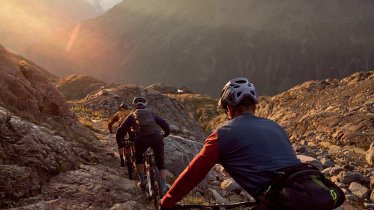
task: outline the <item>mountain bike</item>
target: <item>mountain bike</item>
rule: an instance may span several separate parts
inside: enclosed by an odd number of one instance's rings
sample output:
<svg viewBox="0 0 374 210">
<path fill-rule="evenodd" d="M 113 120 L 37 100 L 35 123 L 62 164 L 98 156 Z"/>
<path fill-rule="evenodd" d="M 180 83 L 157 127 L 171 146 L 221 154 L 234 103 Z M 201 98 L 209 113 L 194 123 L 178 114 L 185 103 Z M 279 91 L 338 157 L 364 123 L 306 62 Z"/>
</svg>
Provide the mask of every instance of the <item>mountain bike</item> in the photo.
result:
<svg viewBox="0 0 374 210">
<path fill-rule="evenodd" d="M 246 202 L 242 202 L 227 204 L 213 204 L 209 205 L 197 204 L 176 204 L 174 207 L 174 209 L 205 209 L 218 210 L 231 209 L 241 207 L 248 207 L 248 209 L 253 210 L 256 208 L 256 202 L 254 201 L 248 201 Z"/>
<path fill-rule="evenodd" d="M 155 155 L 153 150 L 150 146 L 146 151 L 145 156 L 145 173 L 147 178 L 146 181 L 147 181 L 146 186 L 146 191 L 147 193 L 153 201 L 154 208 L 157 210 L 159 209 L 159 202 L 161 198 L 162 192 L 160 181 L 159 171 L 156 165 L 155 159 Z"/>
<path fill-rule="evenodd" d="M 129 138 L 125 138 L 124 141 L 124 155 L 126 159 L 126 163 L 128 172 L 129 179 L 132 180 L 133 180 L 133 174 L 135 167 L 135 153 L 134 142 L 132 142 Z"/>
</svg>

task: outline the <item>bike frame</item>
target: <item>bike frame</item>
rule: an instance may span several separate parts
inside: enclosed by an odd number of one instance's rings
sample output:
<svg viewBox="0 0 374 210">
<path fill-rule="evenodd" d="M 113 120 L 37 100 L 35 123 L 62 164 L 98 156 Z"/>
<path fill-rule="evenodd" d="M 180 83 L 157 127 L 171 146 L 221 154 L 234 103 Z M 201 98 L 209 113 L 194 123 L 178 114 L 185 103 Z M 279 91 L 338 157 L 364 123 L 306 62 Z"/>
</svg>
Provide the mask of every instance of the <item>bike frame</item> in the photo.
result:
<svg viewBox="0 0 374 210">
<path fill-rule="evenodd" d="M 126 138 L 124 141 L 124 151 L 123 149 L 124 154 L 123 154 L 126 158 L 128 173 L 128 175 L 130 180 L 133 180 L 133 172 L 135 168 L 135 152 L 134 143 L 129 140 L 131 139 Z"/>
</svg>

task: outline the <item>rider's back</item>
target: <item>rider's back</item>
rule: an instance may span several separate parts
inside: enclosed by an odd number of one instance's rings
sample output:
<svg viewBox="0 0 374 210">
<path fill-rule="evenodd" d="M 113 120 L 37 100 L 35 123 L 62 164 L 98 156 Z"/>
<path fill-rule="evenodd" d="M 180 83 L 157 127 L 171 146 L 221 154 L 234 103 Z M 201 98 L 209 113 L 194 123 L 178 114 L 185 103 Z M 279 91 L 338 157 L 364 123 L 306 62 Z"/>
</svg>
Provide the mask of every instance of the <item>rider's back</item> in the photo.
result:
<svg viewBox="0 0 374 210">
<path fill-rule="evenodd" d="M 263 184 L 270 182 L 273 172 L 279 169 L 294 165 L 299 163 L 290 143 L 287 135 L 283 128 L 273 121 L 265 118 L 260 118 L 250 114 L 245 114 L 232 120 L 218 130 L 218 135 L 219 155 L 221 163 L 232 177 L 248 192 L 255 195 L 260 189 Z"/>
</svg>

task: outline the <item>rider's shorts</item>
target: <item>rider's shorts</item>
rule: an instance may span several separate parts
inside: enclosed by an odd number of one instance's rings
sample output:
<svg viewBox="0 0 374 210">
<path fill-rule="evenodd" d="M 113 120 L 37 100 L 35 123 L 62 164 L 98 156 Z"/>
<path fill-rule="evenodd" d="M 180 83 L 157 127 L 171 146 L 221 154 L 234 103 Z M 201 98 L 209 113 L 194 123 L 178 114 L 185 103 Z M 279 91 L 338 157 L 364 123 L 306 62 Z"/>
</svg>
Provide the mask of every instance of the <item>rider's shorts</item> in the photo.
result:
<svg viewBox="0 0 374 210">
<path fill-rule="evenodd" d="M 156 134 L 146 136 L 138 135 L 135 138 L 135 148 L 136 154 L 135 152 L 136 163 L 139 164 L 144 163 L 145 160 L 143 155 L 150 146 L 154 151 L 155 155 L 156 164 L 159 170 L 164 169 L 165 169 L 164 162 L 164 147 L 163 136 L 159 133 L 154 133 Z"/>
</svg>

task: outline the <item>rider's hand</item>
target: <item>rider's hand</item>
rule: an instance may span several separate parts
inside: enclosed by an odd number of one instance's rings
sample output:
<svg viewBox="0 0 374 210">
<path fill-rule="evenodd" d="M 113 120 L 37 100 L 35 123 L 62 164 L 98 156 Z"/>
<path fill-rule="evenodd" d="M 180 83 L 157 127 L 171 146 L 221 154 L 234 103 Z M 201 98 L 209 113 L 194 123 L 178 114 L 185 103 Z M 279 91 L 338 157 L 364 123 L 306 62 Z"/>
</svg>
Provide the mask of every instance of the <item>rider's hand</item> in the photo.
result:
<svg viewBox="0 0 374 210">
<path fill-rule="evenodd" d="M 177 210 L 182 208 L 179 208 L 183 206 L 183 205 L 176 203 L 178 204 L 176 204 L 171 208 L 166 208 L 161 205 L 160 206 L 160 210 Z"/>
<path fill-rule="evenodd" d="M 161 205 L 160 210 L 175 210 L 177 208 L 174 208 L 174 207 L 170 209 L 171 208 L 166 208 L 162 206 Z"/>
</svg>

